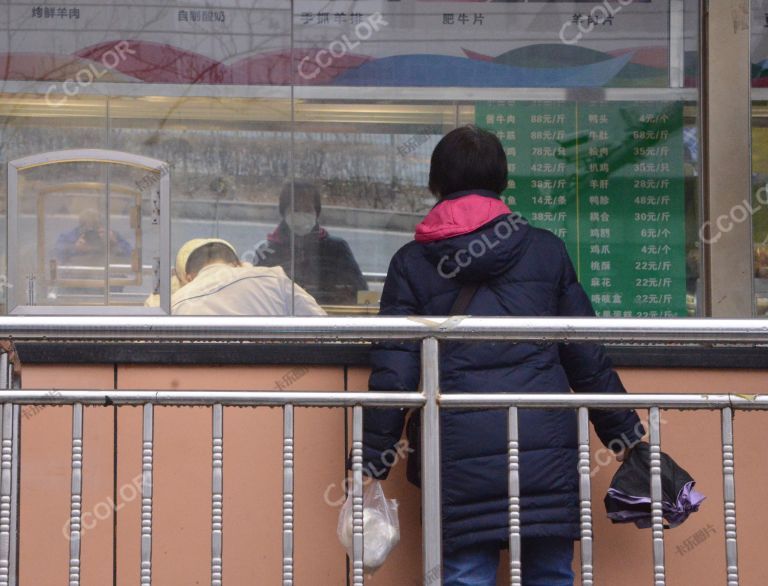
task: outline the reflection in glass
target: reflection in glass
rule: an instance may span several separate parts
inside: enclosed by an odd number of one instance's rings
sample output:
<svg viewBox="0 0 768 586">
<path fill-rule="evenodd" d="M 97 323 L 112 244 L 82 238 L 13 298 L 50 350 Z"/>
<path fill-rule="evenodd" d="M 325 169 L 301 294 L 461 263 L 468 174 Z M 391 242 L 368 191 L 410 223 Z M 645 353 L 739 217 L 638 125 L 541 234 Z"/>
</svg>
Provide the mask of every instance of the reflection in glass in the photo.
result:
<svg viewBox="0 0 768 586">
<path fill-rule="evenodd" d="M 309 182 L 296 181 L 292 184 L 286 184 L 282 190 L 279 202 L 280 224 L 268 237 L 266 242 L 256 249 L 253 263 L 262 266 L 281 266 L 289 276 L 316 298 L 321 304 L 342 305 L 356 304 L 358 292 L 367 290 L 368 286 L 349 245 L 344 239 L 333 235 L 320 225 L 319 219 L 322 211 L 321 195 L 316 186 Z"/>
<path fill-rule="evenodd" d="M 60 155 L 63 161 L 50 164 L 31 164 L 16 171 L 15 191 L 8 195 L 14 202 L 15 242 L 10 243 L 17 256 L 13 259 L 17 270 L 11 276 L 13 285 L 12 306 L 138 306 L 154 289 L 159 269 L 160 223 L 157 215 L 159 208 L 159 189 L 155 198 L 149 193 L 145 202 L 137 183 L 140 179 L 160 175 L 143 167 L 105 162 L 68 162 L 69 152 Z M 145 245 L 145 231 L 150 239 L 149 249 Z M 88 157 L 77 153 L 74 158 Z"/>
<path fill-rule="evenodd" d="M 525 155 L 509 164 L 513 181 L 539 180 L 547 165 L 564 163 L 564 207 L 600 205 L 599 182 L 609 180 L 613 207 L 630 184 L 627 170 L 645 162 L 633 159 L 617 171 L 584 170 L 622 152 L 657 148 L 633 137 L 633 125 L 621 119 L 623 105 L 653 101 L 675 104 L 677 125 L 674 130 L 675 210 L 674 265 L 687 292 L 689 313 L 697 298 L 698 162 L 679 135 L 697 126 L 698 1 L 636 0 L 607 15 L 599 11 L 602 3 L 558 2 L 439 3 L 409 0 L 374 6 L 340 5 L 333 10 L 308 1 L 271 0 L 255 6 L 214 1 L 210 7 L 189 9 L 160 5 L 101 3 L 60 21 L 36 16 L 19 4 L 10 4 L 7 26 L 31 31 L 29 35 L 11 35 L 7 81 L 46 80 L 35 95 L 4 95 L 3 135 L 7 158 L 72 147 L 110 148 L 167 161 L 172 190 L 172 250 L 193 238 L 222 238 L 232 243 L 247 263 L 279 266 L 337 312 L 375 312 L 390 258 L 413 237 L 413 228 L 435 202 L 426 189 L 430 153 L 441 136 L 461 123 L 484 123 L 483 111 L 503 101 L 542 117 L 550 110 L 569 111 L 563 144 L 532 144 L 530 136 L 504 140 Z M 153 289 L 145 277 L 159 239 L 152 231 L 135 229 L 135 218 L 148 219 L 153 185 L 143 177 L 122 177 L 116 169 L 98 174 L 77 173 L 63 178 L 65 183 L 95 182 L 109 189 L 111 203 L 81 201 L 21 230 L 30 239 L 45 230 L 44 268 L 38 267 L 37 251 L 18 250 L 26 266 L 44 275 L 57 298 L 83 284 L 63 281 L 108 271 L 110 286 L 90 284 L 77 298 L 86 304 L 143 303 Z M 636 212 L 649 219 L 655 210 L 589 210 L 583 221 L 552 222 L 548 214 L 562 212 L 543 190 L 530 190 L 514 204 L 536 224 L 556 230 L 599 230 L 603 211 L 618 225 L 631 226 Z M 615 275 L 591 269 L 592 242 L 572 249 L 581 259 L 587 285 L 603 304 L 607 282 L 626 269 L 612 265 Z M 592 114 L 611 118 L 610 140 L 583 140 Z M 84 84 L 67 85 L 87 60 L 101 76 Z M 611 315 L 632 310 L 611 294 Z M 641 243 L 616 232 L 615 245 L 637 247 Z M 550 147 L 567 151 L 562 161 L 548 155 Z M 138 188 L 139 196 L 119 192 L 118 186 Z M 685 312 L 676 289 L 674 314 Z M 663 277 L 658 270 L 640 279 Z"/>
</svg>

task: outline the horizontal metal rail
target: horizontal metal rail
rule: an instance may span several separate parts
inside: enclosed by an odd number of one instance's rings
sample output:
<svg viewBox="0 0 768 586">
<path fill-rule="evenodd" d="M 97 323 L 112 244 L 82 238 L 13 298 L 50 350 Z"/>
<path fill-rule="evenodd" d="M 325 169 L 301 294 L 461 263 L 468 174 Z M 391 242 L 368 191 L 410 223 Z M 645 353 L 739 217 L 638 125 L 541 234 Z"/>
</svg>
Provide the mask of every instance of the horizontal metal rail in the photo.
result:
<svg viewBox="0 0 768 586">
<path fill-rule="evenodd" d="M 441 340 L 472 341 L 506 341 L 637 343 L 728 344 L 741 346 L 768 345 L 768 320 L 744 319 L 644 319 L 475 317 L 246 317 L 239 316 L 205 317 L 175 316 L 11 316 L 0 318 L 0 337 L 23 341 L 101 340 L 108 341 L 229 341 L 252 342 L 275 341 L 314 341 L 320 343 L 334 343 L 343 341 L 420 340 L 432 337 Z"/>
<path fill-rule="evenodd" d="M 505 408 L 512 406 L 523 408 L 571 408 L 588 407 L 592 409 L 647 409 L 655 407 L 683 410 L 690 409 L 704 409 L 717 410 L 728 408 L 747 410 L 761 410 L 768 409 L 768 395 L 740 394 L 601 394 L 582 393 L 564 394 L 536 393 L 444 393 L 439 398 L 439 403 L 442 408 Z"/>
<path fill-rule="evenodd" d="M 26 390 L 2 390 L 0 402 L 18 404 L 67 405 L 78 403 L 85 405 L 131 405 L 146 404 L 182 406 L 211 406 L 217 404 L 228 406 L 277 406 L 292 405 L 302 407 L 348 407 L 359 405 L 374 407 L 419 407 L 425 404 L 425 395 L 417 392 L 341 392 L 311 391 L 291 392 L 269 391 L 172 391 L 138 390 L 103 391 L 83 390 L 32 389 Z M 515 393 L 443 393 L 438 398 L 439 405 L 444 408 L 507 408 L 513 406 L 520 408 L 588 407 L 595 409 L 647 409 L 653 407 L 669 409 L 705 409 L 716 410 L 727 408 L 742 410 L 768 410 L 768 395 L 740 394 L 663 394 Z"/>
<path fill-rule="evenodd" d="M 43 389 L 45 390 L 4 390 L 0 392 L 0 403 L 54 405 L 69 405 L 75 403 L 86 405 L 141 405 L 149 403 L 160 406 L 166 405 L 181 406 L 208 406 L 219 404 L 226 406 L 279 406 L 292 405 L 302 407 L 349 407 L 362 404 L 372 407 L 418 407 L 424 405 L 425 399 L 421 393 L 377 392 L 299 392 L 271 391 L 267 392 L 251 391 L 177 391 L 129 390 L 112 391 L 73 390 Z"/>
</svg>

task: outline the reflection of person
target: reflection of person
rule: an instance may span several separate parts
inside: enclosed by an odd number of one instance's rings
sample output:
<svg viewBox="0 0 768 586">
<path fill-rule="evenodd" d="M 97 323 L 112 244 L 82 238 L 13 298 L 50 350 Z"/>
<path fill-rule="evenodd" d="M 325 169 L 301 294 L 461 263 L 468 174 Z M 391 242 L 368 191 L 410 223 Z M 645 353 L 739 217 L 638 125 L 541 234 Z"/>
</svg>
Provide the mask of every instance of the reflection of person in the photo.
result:
<svg viewBox="0 0 768 586">
<path fill-rule="evenodd" d="M 401 248 L 391 260 L 381 300 L 380 315 L 445 315 L 460 312 L 478 316 L 595 316 L 590 301 L 578 281 L 563 241 L 550 232 L 532 227 L 499 199 L 507 183 L 507 160 L 497 136 L 474 127 L 462 127 L 447 134 L 433 150 L 428 185 L 439 201 L 416 228 L 415 240 Z M 495 585 L 500 549 L 508 547 L 507 420 L 506 410 L 444 411 L 441 415 L 441 447 L 444 586 L 467 584 Z M 572 585 L 573 541 L 579 537 L 579 496 L 577 420 L 574 410 L 522 410 L 519 414 L 523 584 Z M 468 343 L 452 342 L 441 346 L 441 391 L 446 392 L 569 392 L 625 393 L 624 387 L 601 346 L 593 344 Z M 370 477 L 385 478 L 405 423 L 405 409 L 365 409 L 363 468 Z M 382 343 L 372 351 L 370 390 L 415 391 L 419 388 L 420 353 L 417 345 Z M 593 411 L 589 415 L 601 440 L 620 456 L 643 435 L 643 428 L 633 410 Z M 408 463 L 409 479 L 418 483 L 418 453 L 413 453 Z M 419 418 L 410 418 L 408 438 L 419 438 Z M 459 293 L 468 302 L 459 310 Z"/>
<path fill-rule="evenodd" d="M 107 242 L 109 243 L 109 250 L 111 257 L 129 257 L 132 251 L 132 245 L 117 232 L 110 230 L 107 241 L 107 232 L 103 224 L 101 216 L 97 210 L 90 208 L 85 210 L 80 214 L 77 227 L 60 235 L 57 240 L 54 251 L 56 259 L 60 262 L 67 262 L 75 259 L 87 261 L 101 260 L 107 251 Z"/>
<path fill-rule="evenodd" d="M 174 315 L 241 315 L 270 316 L 297 315 L 301 316 L 322 315 L 326 314 L 310 295 L 286 276 L 282 268 L 254 267 L 240 262 L 234 248 L 225 241 L 215 240 L 195 247 L 182 267 L 177 263 L 176 271 L 180 278 L 183 273 L 183 285 L 171 298 L 171 309 Z"/>
<path fill-rule="evenodd" d="M 254 264 L 265 266 L 281 266 L 289 276 L 315 296 L 321 304 L 356 304 L 358 291 L 368 289 L 367 284 L 347 242 L 340 238 L 332 236 L 317 223 L 321 210 L 320 193 L 314 185 L 308 182 L 295 182 L 294 187 L 294 206 L 291 210 L 291 187 L 288 183 L 282 190 L 279 202 L 279 210 L 282 220 L 275 231 L 269 235 L 267 241 L 255 251 Z M 293 273 L 291 252 L 292 240 L 294 244 Z"/>
</svg>

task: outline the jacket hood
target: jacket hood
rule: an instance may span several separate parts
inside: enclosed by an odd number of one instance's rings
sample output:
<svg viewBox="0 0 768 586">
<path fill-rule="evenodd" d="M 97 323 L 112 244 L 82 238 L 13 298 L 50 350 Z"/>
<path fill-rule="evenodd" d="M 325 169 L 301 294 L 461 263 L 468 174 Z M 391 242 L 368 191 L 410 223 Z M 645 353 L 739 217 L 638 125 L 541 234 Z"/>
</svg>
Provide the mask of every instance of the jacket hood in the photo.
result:
<svg viewBox="0 0 768 586">
<path fill-rule="evenodd" d="M 421 223 L 416 226 L 415 235 L 415 241 L 424 243 L 436 241 L 473 232 L 490 221 L 502 215 L 507 215 L 511 213 L 507 205 L 493 192 L 481 190 L 458 192 L 447 196 L 434 206 Z"/>
<path fill-rule="evenodd" d="M 444 278 L 455 278 L 462 282 L 475 282 L 488 280 L 505 272 L 519 260 L 527 248 L 530 227 L 523 217 L 510 211 L 497 195 L 489 192 L 467 192 L 450 196 L 439 202 L 416 228 L 416 241 L 424 245 L 428 259 L 435 265 L 438 272 Z"/>
<path fill-rule="evenodd" d="M 233 245 L 224 240 L 216 238 L 197 238 L 185 242 L 178 251 L 175 263 L 175 273 L 180 285 L 184 285 L 189 282 L 186 271 L 186 266 L 189 259 L 194 252 L 199 248 L 208 244 L 217 243 L 223 244 L 231 249 L 237 257 L 237 253 Z"/>
</svg>

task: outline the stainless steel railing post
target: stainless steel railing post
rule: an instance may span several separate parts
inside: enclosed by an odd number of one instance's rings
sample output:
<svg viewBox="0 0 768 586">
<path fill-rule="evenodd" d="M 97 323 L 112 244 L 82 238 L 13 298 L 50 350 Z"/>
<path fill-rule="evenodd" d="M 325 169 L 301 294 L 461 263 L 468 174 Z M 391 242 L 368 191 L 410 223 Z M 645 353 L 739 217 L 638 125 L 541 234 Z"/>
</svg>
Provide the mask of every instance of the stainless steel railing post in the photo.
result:
<svg viewBox="0 0 768 586">
<path fill-rule="evenodd" d="M 0 586 L 16 586 L 18 580 L 17 571 L 18 535 L 19 463 L 19 442 L 21 411 L 20 406 L 6 401 L 2 406 L 2 453 L 0 473 Z M 5 352 L 0 351 L 0 391 L 17 388 L 19 381 L 13 377 L 13 366 Z"/>
<path fill-rule="evenodd" d="M 2 403 L 2 448 L 0 464 L 0 586 L 9 586 L 10 578 L 11 525 L 11 466 L 12 450 L 6 451 L 6 441 L 10 440 L 7 425 L 12 422 L 11 418 L 13 407 L 12 403 Z M 0 391 L 10 388 L 9 371 L 9 361 L 6 353 L 0 350 Z"/>
<path fill-rule="evenodd" d="M 293 547 L 294 543 L 294 434 L 294 409 L 292 404 L 286 404 L 283 409 L 284 428 L 283 433 L 283 551 L 282 577 L 283 586 L 292 586 L 294 571 Z"/>
<path fill-rule="evenodd" d="M 589 416 L 588 408 L 581 406 L 578 410 L 578 430 L 579 458 L 578 465 L 580 484 L 579 490 L 580 498 L 581 564 L 581 570 L 582 586 L 593 586 L 593 541 L 591 495 L 590 441 Z"/>
<path fill-rule="evenodd" d="M 661 458 L 660 437 L 660 412 L 658 407 L 651 407 L 649 411 L 650 441 L 651 498 L 652 502 L 652 532 L 654 575 L 654 586 L 665 586 L 665 568 L 662 499 Z"/>
<path fill-rule="evenodd" d="M 153 452 L 154 404 L 146 403 L 143 408 L 142 478 L 141 523 L 141 553 L 140 586 L 151 586 L 152 576 L 152 532 L 153 510 Z"/>
<path fill-rule="evenodd" d="M 2 408 L 2 446 L 0 460 L 0 586 L 9 586 L 11 582 L 11 544 L 14 537 L 12 529 L 12 489 L 13 477 L 12 473 L 13 453 L 13 425 L 14 405 L 10 403 L 3 403 Z"/>
<path fill-rule="evenodd" d="M 422 367 L 422 385 L 425 401 L 422 413 L 421 432 L 422 470 L 423 562 L 423 575 L 425 584 L 441 584 L 442 569 L 441 492 L 440 417 L 438 404 L 439 392 L 439 348 L 437 338 L 426 338 L 422 343 L 421 355 Z"/>
<path fill-rule="evenodd" d="M 82 499 L 83 434 L 83 405 L 79 403 L 74 403 L 72 413 L 71 475 L 70 522 L 69 586 L 80 586 L 81 539 Z"/>
<path fill-rule="evenodd" d="M 735 471 L 734 452 L 733 413 L 731 407 L 724 407 L 721 412 L 722 434 L 722 457 L 724 492 L 724 509 L 727 585 L 732 586 L 738 586 L 739 581 L 737 545 L 736 514 Z"/>
<path fill-rule="evenodd" d="M 521 552 L 520 486 L 519 463 L 519 431 L 518 408 L 513 406 L 508 408 L 508 476 L 509 510 L 509 562 L 510 586 L 521 586 L 522 582 Z"/>
<path fill-rule="evenodd" d="M 222 586 L 223 562 L 223 439 L 223 408 L 221 404 L 213 405 L 212 420 L 212 506 L 211 513 L 212 517 L 211 554 L 211 586 Z"/>
<path fill-rule="evenodd" d="M 12 405 L 12 417 L 11 456 L 11 481 L 10 504 L 10 531 L 11 539 L 10 543 L 9 586 L 16 586 L 18 582 L 18 558 L 19 536 L 19 509 L 20 487 L 20 444 L 21 422 L 21 407 L 17 405 Z M 12 387 L 19 385 L 21 381 L 13 380 L 9 372 Z"/>
<path fill-rule="evenodd" d="M 353 586 L 364 586 L 364 569 L 363 565 L 364 547 L 364 540 L 363 523 L 364 519 L 363 502 L 363 476 L 362 469 L 363 447 L 363 409 L 361 405 L 353 406 L 352 465 L 353 489 L 352 497 L 353 509 L 352 516 L 353 538 L 353 557 L 352 561 L 353 581 Z"/>
</svg>

